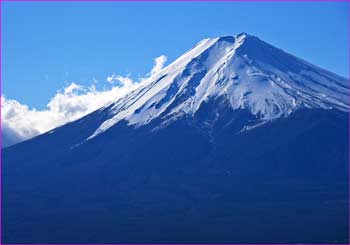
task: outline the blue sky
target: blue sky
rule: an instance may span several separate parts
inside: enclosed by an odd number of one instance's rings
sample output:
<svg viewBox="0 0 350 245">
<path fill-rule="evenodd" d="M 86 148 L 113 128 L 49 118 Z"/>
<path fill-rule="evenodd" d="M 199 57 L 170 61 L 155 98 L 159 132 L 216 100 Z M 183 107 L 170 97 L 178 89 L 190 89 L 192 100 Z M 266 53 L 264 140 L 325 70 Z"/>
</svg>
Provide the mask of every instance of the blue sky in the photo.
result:
<svg viewBox="0 0 350 245">
<path fill-rule="evenodd" d="M 135 79 L 144 76 L 152 67 L 154 58 L 163 54 L 168 56 L 168 64 L 203 38 L 227 35 L 233 35 L 243 32 L 258 36 L 263 40 L 322 67 L 344 76 L 348 75 L 348 3 L 342 3 L 234 3 L 216 3 L 212 2 L 202 3 L 180 3 L 170 2 L 158 3 L 78 2 L 45 3 L 41 2 L 2 2 L 2 60 L 3 64 L 2 89 L 7 98 L 15 99 L 32 107 L 44 108 L 57 91 L 74 82 L 85 85 L 91 84 L 96 78 L 100 87 L 109 86 L 104 82 L 112 73 L 130 76 Z"/>
</svg>

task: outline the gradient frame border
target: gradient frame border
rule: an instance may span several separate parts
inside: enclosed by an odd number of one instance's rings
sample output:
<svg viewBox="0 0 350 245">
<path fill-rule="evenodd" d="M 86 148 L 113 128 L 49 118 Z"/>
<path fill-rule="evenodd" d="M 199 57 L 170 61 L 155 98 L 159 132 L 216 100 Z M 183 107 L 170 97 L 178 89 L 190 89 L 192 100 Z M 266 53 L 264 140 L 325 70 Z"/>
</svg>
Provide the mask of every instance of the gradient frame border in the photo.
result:
<svg viewBox="0 0 350 245">
<path fill-rule="evenodd" d="M 3 2 L 31 2 L 35 3 L 46 2 L 99 2 L 102 4 L 105 2 L 170 2 L 211 2 L 215 3 L 224 2 L 253 2 L 257 3 L 270 2 L 296 2 L 300 3 L 305 2 L 313 2 L 317 3 L 328 2 L 346 2 L 348 10 L 348 25 L 350 25 L 350 0 L 216 0 L 218 1 L 212 0 L 0 0 L 0 95 L 2 95 L 2 61 L 3 63 L 2 56 L 2 6 Z M 2 173 L 2 134 L 0 134 L 0 245 L 5 245 L 2 241 Z M 349 131 L 349 139 L 348 172 L 349 181 L 348 186 L 348 203 L 349 207 L 348 218 L 348 237 L 349 241 L 348 245 L 350 244 L 350 112 L 348 113 L 349 123 L 348 127 Z M 347 39 L 348 47 L 348 82 L 350 86 L 350 29 L 348 29 L 348 41 Z M 279 244 L 275 243 L 272 245 L 290 245 L 299 244 L 301 243 L 296 243 L 292 244 L 284 243 Z M 0 133 L 2 130 L 1 109 L 0 110 Z M 103 244 L 101 243 L 91 243 L 87 244 L 79 244 L 82 245 L 92 245 Z M 256 245 L 267 245 L 270 243 L 262 243 L 260 244 L 253 244 Z M 153 243 L 137 244 L 132 245 L 147 245 Z M 56 245 L 76 245 L 74 244 L 55 244 Z M 310 245 L 327 245 L 325 244 L 307 244 Z M 348 98 L 350 104 L 350 90 Z M 52 245 L 50 244 L 44 244 L 40 243 L 40 245 Z M 162 244 L 156 243 L 159 245 L 169 245 L 167 244 Z M 243 244 L 239 244 L 235 243 L 235 245 L 245 245 Z M 168 244 L 171 245 L 181 245 L 179 244 Z M 112 243 L 108 243 L 108 245 L 113 245 Z M 115 243 L 121 245 L 128 245 L 126 244 L 121 244 Z M 338 245 L 347 245 L 345 244 L 337 244 Z M 180 244 L 183 245 L 191 245 L 189 244 Z M 218 244 L 210 244 L 213 245 L 220 245 Z M 36 244 L 34 243 L 27 243 L 30 244 Z M 22 245 L 28 245 L 26 244 L 19 244 Z M 7 245 L 11 245 L 13 244 L 5 244 Z M 200 245 L 205 245 L 203 244 L 197 244 Z M 0 105 L 1 107 L 1 100 Z"/>
</svg>

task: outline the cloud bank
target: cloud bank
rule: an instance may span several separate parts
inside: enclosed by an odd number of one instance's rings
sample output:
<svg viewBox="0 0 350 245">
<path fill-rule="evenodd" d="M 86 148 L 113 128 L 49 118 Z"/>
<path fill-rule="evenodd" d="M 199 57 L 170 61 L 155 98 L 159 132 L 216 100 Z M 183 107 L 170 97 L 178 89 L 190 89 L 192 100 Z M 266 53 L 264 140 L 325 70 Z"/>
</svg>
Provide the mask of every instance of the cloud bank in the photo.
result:
<svg viewBox="0 0 350 245">
<path fill-rule="evenodd" d="M 26 140 L 69 122 L 80 118 L 124 96 L 131 91 L 138 87 L 149 78 L 161 70 L 167 59 L 165 55 L 157 57 L 154 61 L 154 65 L 151 71 L 144 77 L 135 82 L 128 76 L 124 76 L 112 74 L 106 78 L 106 82 L 112 85 L 109 89 L 97 90 L 94 83 L 90 86 L 84 86 L 73 82 L 62 90 L 57 92 L 50 100 L 45 109 L 41 110 L 37 110 L 19 102 L 13 99 L 9 99 L 4 96 L 1 97 L 1 115 L 3 147 L 8 146 Z"/>
</svg>

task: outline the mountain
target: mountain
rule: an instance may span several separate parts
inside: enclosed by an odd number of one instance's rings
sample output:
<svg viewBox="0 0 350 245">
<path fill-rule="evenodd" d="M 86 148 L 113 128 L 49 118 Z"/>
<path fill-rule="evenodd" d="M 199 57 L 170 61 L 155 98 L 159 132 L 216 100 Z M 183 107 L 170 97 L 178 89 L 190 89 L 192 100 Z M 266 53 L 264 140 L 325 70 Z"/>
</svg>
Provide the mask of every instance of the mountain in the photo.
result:
<svg viewBox="0 0 350 245">
<path fill-rule="evenodd" d="M 15 132 L 10 128 L 8 127 L 4 127 L 3 124 L 1 129 L 2 131 L 1 137 L 2 141 L 2 147 L 7 147 L 15 144 L 19 142 L 23 141 L 22 137 Z"/>
<path fill-rule="evenodd" d="M 2 150 L 3 220 L 3 239 L 5 243 L 346 243 L 349 239 L 348 185 L 349 137 L 349 85 L 347 79 L 322 69 L 272 46 L 251 35 L 243 33 L 236 36 L 205 39 L 126 96 L 82 118 L 27 141 Z"/>
</svg>

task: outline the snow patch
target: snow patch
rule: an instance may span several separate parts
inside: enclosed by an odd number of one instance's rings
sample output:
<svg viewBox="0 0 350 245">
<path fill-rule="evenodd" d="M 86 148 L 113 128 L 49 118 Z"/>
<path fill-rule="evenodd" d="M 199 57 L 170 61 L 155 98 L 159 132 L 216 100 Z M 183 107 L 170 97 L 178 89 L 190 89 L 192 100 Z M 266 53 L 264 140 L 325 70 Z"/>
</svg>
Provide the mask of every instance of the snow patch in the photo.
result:
<svg viewBox="0 0 350 245">
<path fill-rule="evenodd" d="M 251 130 L 275 119 L 288 116 L 295 111 L 302 107 L 311 108 L 334 109 L 349 111 L 349 86 L 346 79 L 333 74 L 286 53 L 265 43 L 257 38 L 243 33 L 235 37 L 225 37 L 205 39 L 172 63 L 149 78 L 141 87 L 114 103 L 110 112 L 111 117 L 100 125 L 96 130 L 87 140 L 91 139 L 104 132 L 120 121 L 125 120 L 131 125 L 138 127 L 149 123 L 157 118 L 162 120 L 161 127 L 166 125 L 186 115 L 193 116 L 199 109 L 203 103 L 211 99 L 225 98 L 233 110 L 246 109 L 260 121 L 253 125 L 246 125 L 241 131 Z"/>
</svg>

